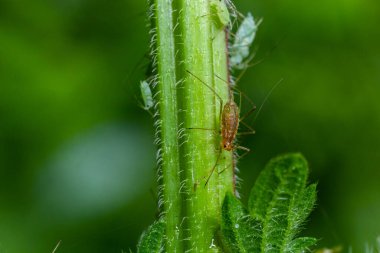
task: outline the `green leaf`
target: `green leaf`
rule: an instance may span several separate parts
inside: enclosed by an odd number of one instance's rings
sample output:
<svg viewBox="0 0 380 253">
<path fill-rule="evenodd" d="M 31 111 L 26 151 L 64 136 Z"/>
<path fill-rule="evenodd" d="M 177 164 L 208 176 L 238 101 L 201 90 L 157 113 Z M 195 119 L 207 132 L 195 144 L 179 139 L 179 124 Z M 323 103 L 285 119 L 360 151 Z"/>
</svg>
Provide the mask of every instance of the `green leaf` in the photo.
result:
<svg viewBox="0 0 380 253">
<path fill-rule="evenodd" d="M 155 253 L 164 252 L 164 241 L 165 223 L 163 219 L 159 219 L 161 220 L 156 221 L 141 235 L 137 248 L 137 252 L 140 253 Z"/>
<path fill-rule="evenodd" d="M 261 228 L 261 224 L 256 220 L 252 219 L 247 212 L 240 202 L 240 201 L 235 198 L 232 193 L 228 192 L 224 200 L 222 208 L 222 237 L 223 243 L 227 248 L 228 252 L 232 252 L 236 253 L 243 252 L 259 252 L 260 246 L 260 241 L 259 236 Z"/>
<path fill-rule="evenodd" d="M 298 214 L 292 218 L 295 218 L 292 222 L 293 226 L 292 230 L 297 230 L 303 223 L 307 218 L 311 212 L 315 205 L 317 195 L 316 192 L 316 184 L 312 184 L 307 187 L 300 195 L 294 206 L 293 214 L 294 213 Z"/>
<path fill-rule="evenodd" d="M 271 160 L 260 175 L 253 188 L 249 200 L 249 211 L 252 217 L 262 222 L 263 227 L 261 237 L 261 250 L 257 252 L 288 252 L 287 250 L 298 245 L 294 239 L 297 234 L 300 230 L 303 223 L 311 211 L 315 203 L 316 195 L 316 184 L 306 187 L 308 172 L 308 166 L 306 161 L 301 154 L 296 153 L 281 156 Z"/>
<path fill-rule="evenodd" d="M 317 240 L 317 239 L 309 237 L 301 237 L 292 241 L 289 245 L 289 249 L 287 249 L 283 252 L 288 253 L 301 253 L 305 252 L 310 251 L 310 247 L 316 244 Z"/>
</svg>

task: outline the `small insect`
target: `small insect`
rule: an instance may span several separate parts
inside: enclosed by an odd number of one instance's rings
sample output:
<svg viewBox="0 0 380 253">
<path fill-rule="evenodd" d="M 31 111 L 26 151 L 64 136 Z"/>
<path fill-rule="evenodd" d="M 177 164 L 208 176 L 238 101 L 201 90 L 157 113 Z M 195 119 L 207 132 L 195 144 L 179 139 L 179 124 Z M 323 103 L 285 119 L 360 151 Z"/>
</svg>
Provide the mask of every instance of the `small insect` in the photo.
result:
<svg viewBox="0 0 380 253">
<path fill-rule="evenodd" d="M 220 108 L 220 132 L 221 136 L 220 151 L 217 158 L 216 162 L 211 171 L 206 181 L 206 186 L 211 177 L 218 163 L 223 150 L 230 151 L 237 149 L 242 149 L 249 153 L 249 149 L 241 146 L 235 145 L 235 142 L 239 127 L 239 123 L 243 119 L 239 119 L 239 109 L 233 99 L 232 89 L 229 84 L 229 96 L 228 100 L 222 108 L 223 103 L 222 99 L 216 92 L 212 87 L 207 84 L 202 80 L 187 70 L 187 72 L 215 93 L 220 102 L 221 107 Z M 255 110 L 256 107 L 254 106 L 249 113 Z M 249 132 L 252 134 L 255 132 L 249 127 L 253 131 Z M 210 129 L 203 129 L 206 130 L 212 130 Z M 191 129 L 196 129 L 195 127 Z M 242 117 L 245 118 L 246 116 Z"/>
<path fill-rule="evenodd" d="M 149 83 L 145 80 L 140 82 L 141 97 L 142 97 L 144 105 L 142 106 L 144 110 L 150 110 L 154 105 L 152 93 L 151 88 L 150 90 Z"/>
<path fill-rule="evenodd" d="M 237 31 L 235 35 L 235 39 L 230 47 L 230 56 L 229 60 L 231 68 L 241 70 L 247 68 L 247 63 L 252 59 L 248 58 L 245 62 L 245 60 L 250 54 L 249 49 L 255 39 L 256 33 L 261 22 L 261 19 L 256 23 L 251 13 L 248 13 L 246 17 L 244 18 Z"/>
<path fill-rule="evenodd" d="M 221 131 L 222 141 L 221 145 L 224 150 L 231 151 L 234 147 L 234 140 L 235 140 L 239 125 L 239 110 L 235 102 L 231 99 L 229 99 L 229 101 L 224 105 L 223 110 L 221 116 Z"/>
<path fill-rule="evenodd" d="M 224 1 L 214 0 L 212 0 L 210 3 L 210 7 L 213 19 L 215 23 L 218 28 L 223 28 L 229 24 L 230 22 L 230 14 L 226 5 Z"/>
</svg>

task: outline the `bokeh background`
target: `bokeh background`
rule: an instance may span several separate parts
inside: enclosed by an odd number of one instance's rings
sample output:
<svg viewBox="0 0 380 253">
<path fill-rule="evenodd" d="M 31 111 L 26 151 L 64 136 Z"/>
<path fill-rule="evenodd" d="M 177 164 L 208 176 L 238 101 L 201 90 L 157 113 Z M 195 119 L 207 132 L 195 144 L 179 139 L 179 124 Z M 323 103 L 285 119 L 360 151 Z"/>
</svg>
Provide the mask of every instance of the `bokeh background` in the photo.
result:
<svg viewBox="0 0 380 253">
<path fill-rule="evenodd" d="M 101 0 L 0 0 L 0 252 L 51 252 L 58 241 L 63 240 L 58 252 L 120 252 L 134 248 L 141 231 L 153 221 L 156 216 L 154 135 L 151 116 L 139 107 L 138 83 L 145 73 L 149 40 L 145 14 L 146 1 L 118 0 L 111 1 Z M 272 93 L 256 119 L 250 118 L 246 122 L 253 125 L 258 134 L 243 139 L 241 144 L 254 150 L 238 163 L 243 180 L 240 191 L 244 202 L 258 173 L 270 158 L 283 152 L 300 151 L 306 156 L 310 164 L 312 181 L 318 181 L 318 205 L 311 217 L 305 233 L 320 238 L 319 246 L 351 245 L 355 252 L 363 252 L 365 243 L 373 243 L 380 232 L 380 22 L 380 2 L 376 0 L 328 0 L 312 1 L 290 0 L 236 0 L 235 4 L 242 13 L 252 12 L 256 18 L 263 17 L 254 48 L 258 52 L 253 62 L 261 62 L 249 69 L 237 85 L 260 107 L 272 86 L 283 77 L 284 81 Z"/>
</svg>

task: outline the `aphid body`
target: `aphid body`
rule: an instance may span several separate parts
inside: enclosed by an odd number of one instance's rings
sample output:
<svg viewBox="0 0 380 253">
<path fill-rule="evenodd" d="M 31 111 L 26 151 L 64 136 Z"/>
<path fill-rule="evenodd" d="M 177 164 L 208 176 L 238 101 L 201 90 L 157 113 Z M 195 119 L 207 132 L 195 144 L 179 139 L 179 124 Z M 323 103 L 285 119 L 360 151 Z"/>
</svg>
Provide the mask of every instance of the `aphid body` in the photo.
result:
<svg viewBox="0 0 380 253">
<path fill-rule="evenodd" d="M 144 110 L 148 110 L 152 108 L 154 105 L 154 103 L 151 88 L 150 90 L 149 83 L 145 80 L 143 81 L 141 81 L 140 84 L 141 95 L 144 103 L 143 108 Z"/>
<path fill-rule="evenodd" d="M 230 68 L 237 69 L 241 70 L 247 68 L 247 62 L 243 61 L 250 55 L 249 49 L 255 39 L 256 33 L 261 22 L 261 19 L 256 23 L 251 13 L 248 13 L 239 27 L 236 33 L 234 41 L 230 48 L 229 52 L 230 56 Z"/>
<path fill-rule="evenodd" d="M 235 140 L 238 129 L 239 123 L 239 110 L 235 102 L 231 99 L 224 105 L 221 117 L 221 138 L 222 136 L 221 144 L 221 148 L 225 150 L 230 151 L 234 149 L 234 140 Z"/>
</svg>

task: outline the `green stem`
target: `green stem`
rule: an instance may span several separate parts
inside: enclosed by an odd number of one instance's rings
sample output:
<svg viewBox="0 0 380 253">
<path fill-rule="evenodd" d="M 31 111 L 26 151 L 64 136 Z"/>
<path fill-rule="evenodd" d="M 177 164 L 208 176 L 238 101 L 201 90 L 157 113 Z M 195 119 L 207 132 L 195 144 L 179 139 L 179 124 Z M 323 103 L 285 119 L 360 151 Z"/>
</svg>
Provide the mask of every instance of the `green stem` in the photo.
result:
<svg viewBox="0 0 380 253">
<path fill-rule="evenodd" d="M 229 93 L 229 76 L 227 59 L 228 55 L 227 40 L 226 32 L 223 28 L 222 30 L 214 28 L 213 49 L 213 62 L 214 76 L 215 90 L 219 96 L 223 99 L 223 104 L 219 104 L 219 101 L 216 96 L 216 120 L 219 132 L 220 130 L 220 108 L 228 101 Z M 219 198 L 221 206 L 225 196 L 227 191 L 234 192 L 235 184 L 235 177 L 234 172 L 235 166 L 233 156 L 233 152 L 229 151 L 222 150 L 221 158 L 217 168 L 219 172 L 223 172 L 218 175 L 219 185 Z M 221 148 L 219 142 L 219 149 Z"/>
<path fill-rule="evenodd" d="M 179 229 L 181 220 L 180 177 L 179 151 L 178 136 L 178 113 L 176 83 L 176 74 L 175 47 L 173 29 L 173 13 L 171 0 L 155 0 L 153 8 L 155 12 L 156 42 L 157 62 L 158 84 L 159 110 L 160 117 L 157 123 L 159 128 L 161 143 L 160 149 L 161 162 L 161 172 L 162 180 L 161 184 L 163 205 L 163 212 L 166 222 L 166 244 L 165 246 L 166 252 L 182 252 L 182 243 L 180 239 Z"/>
<path fill-rule="evenodd" d="M 228 84 L 222 80 L 216 81 L 215 74 L 227 80 L 227 66 L 226 41 L 223 29 L 217 29 L 214 23 L 213 15 L 210 5 L 210 1 L 204 0 L 181 0 L 180 30 L 183 42 L 182 67 L 193 75 L 185 75 L 183 95 L 182 99 L 185 113 L 184 122 L 185 128 L 201 128 L 205 129 L 191 129 L 187 131 L 188 140 L 183 147 L 184 154 L 183 158 L 188 196 L 186 201 L 187 227 L 188 231 L 186 247 L 194 252 L 219 252 L 218 248 L 213 245 L 216 244 L 215 233 L 220 224 L 221 210 L 221 205 L 226 191 L 233 188 L 233 178 L 232 174 L 233 168 L 231 151 L 226 157 L 224 152 L 220 157 L 217 168 L 206 185 L 205 184 L 215 164 L 220 151 L 220 110 L 221 106 L 217 97 L 221 96 L 224 103 L 228 100 Z M 221 168 L 226 171 L 218 175 Z M 206 129 L 213 129 L 216 131 L 210 131 Z M 204 84 L 194 76 L 202 80 Z M 207 85 L 212 87 L 213 92 Z"/>
<path fill-rule="evenodd" d="M 228 101 L 228 77 L 226 37 L 224 28 L 227 23 L 224 19 L 228 12 L 221 18 L 219 5 L 225 3 L 218 0 L 154 0 L 155 36 L 157 37 L 154 50 L 157 54 L 157 62 L 159 110 L 160 117 L 158 121 L 161 153 L 161 200 L 163 204 L 163 213 L 166 221 L 165 238 L 165 252 L 220 252 L 215 236 L 221 222 L 221 206 L 226 192 L 234 189 L 233 161 L 232 152 L 221 151 L 220 122 L 220 108 Z M 180 128 L 185 134 L 187 140 L 180 140 L 178 134 Z M 218 165 L 209 180 L 207 180 L 219 157 Z M 179 142 L 184 142 L 183 146 L 179 149 Z M 177 18 L 180 24 L 174 25 Z M 214 8 L 216 3 L 218 8 Z"/>
</svg>

